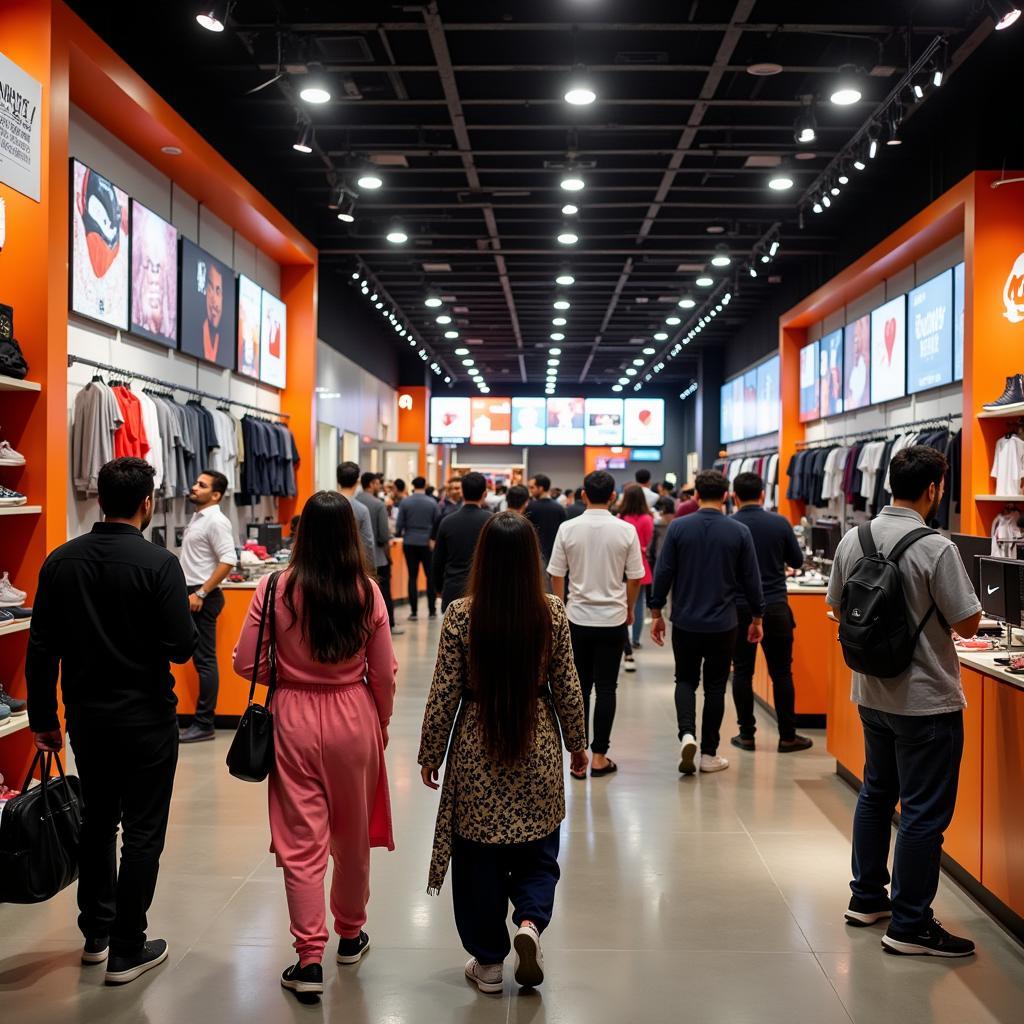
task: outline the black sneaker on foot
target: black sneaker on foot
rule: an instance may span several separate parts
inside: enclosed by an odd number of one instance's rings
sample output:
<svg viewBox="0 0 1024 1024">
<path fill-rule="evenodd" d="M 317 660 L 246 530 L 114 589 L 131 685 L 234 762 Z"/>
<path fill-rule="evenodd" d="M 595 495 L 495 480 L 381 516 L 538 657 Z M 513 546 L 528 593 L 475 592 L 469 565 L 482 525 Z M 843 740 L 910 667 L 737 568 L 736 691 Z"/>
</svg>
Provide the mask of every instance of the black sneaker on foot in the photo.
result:
<svg viewBox="0 0 1024 1024">
<path fill-rule="evenodd" d="M 145 943 L 141 950 L 134 954 L 124 955 L 112 953 L 108 957 L 105 979 L 106 985 L 117 985 L 129 983 L 165 961 L 168 955 L 168 946 L 166 940 L 156 939 Z"/>
<path fill-rule="evenodd" d="M 786 740 L 779 739 L 778 750 L 779 753 L 794 752 L 809 749 L 813 746 L 813 742 L 810 738 L 799 735 L 795 735 L 792 739 Z"/>
<path fill-rule="evenodd" d="M 887 895 L 875 900 L 866 900 L 853 896 L 850 900 L 849 906 L 844 915 L 847 923 L 855 927 L 867 927 L 892 917 L 891 904 Z"/>
<path fill-rule="evenodd" d="M 899 955 L 923 955 L 950 958 L 966 957 L 975 954 L 975 944 L 971 940 L 953 935 L 946 931 L 938 920 L 933 919 L 927 926 L 914 932 L 907 933 L 895 931 L 891 925 L 881 941 L 883 949 L 889 953 Z"/>
<path fill-rule="evenodd" d="M 207 741 L 212 741 L 215 737 L 215 729 L 203 729 L 202 727 L 192 724 L 179 733 L 179 743 L 186 744 Z"/>
<path fill-rule="evenodd" d="M 437 617 L 437 612 L 433 609 L 429 611 L 428 616 L 431 620 Z"/>
<path fill-rule="evenodd" d="M 730 742 L 734 746 L 740 749 L 753 752 L 756 748 L 755 738 L 751 737 L 746 737 L 738 735 L 731 738 Z"/>
<path fill-rule="evenodd" d="M 361 931 L 358 937 L 349 939 L 341 938 L 339 943 L 336 961 L 340 964 L 352 965 L 359 962 L 369 947 L 370 941 L 368 935 Z"/>
<path fill-rule="evenodd" d="M 109 938 L 107 936 L 86 939 L 82 952 L 81 961 L 82 965 L 97 965 L 104 962 L 108 959 L 109 949 Z"/>
<path fill-rule="evenodd" d="M 281 986 L 294 993 L 300 1002 L 304 1004 L 315 1004 L 324 991 L 322 965 L 318 963 L 308 964 L 303 967 L 300 963 L 296 963 L 285 970 L 281 977 Z"/>
</svg>

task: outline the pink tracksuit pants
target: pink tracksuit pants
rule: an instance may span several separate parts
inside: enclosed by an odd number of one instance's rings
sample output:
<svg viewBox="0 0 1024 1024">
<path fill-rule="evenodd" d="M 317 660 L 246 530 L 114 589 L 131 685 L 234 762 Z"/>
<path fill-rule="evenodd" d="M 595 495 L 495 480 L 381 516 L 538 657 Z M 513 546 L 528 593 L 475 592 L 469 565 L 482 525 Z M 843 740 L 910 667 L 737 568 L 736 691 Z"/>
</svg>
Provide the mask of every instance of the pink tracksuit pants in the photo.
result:
<svg viewBox="0 0 1024 1024">
<path fill-rule="evenodd" d="M 329 855 L 335 862 L 329 900 L 336 933 L 345 938 L 356 938 L 366 921 L 371 845 L 393 846 L 382 737 L 376 709 L 367 687 L 362 684 L 343 686 L 281 684 L 274 695 L 275 766 L 269 777 L 269 814 L 273 851 L 283 871 L 294 946 L 302 963 L 321 962 L 328 937 L 323 886 Z"/>
</svg>

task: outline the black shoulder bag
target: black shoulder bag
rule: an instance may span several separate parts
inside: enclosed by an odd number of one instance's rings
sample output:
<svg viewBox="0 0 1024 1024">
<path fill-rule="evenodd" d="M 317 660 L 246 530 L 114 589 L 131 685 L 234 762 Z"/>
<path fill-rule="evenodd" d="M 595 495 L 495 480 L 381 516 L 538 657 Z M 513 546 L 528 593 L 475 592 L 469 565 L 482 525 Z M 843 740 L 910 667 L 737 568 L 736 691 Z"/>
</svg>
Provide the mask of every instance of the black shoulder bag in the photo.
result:
<svg viewBox="0 0 1024 1024">
<path fill-rule="evenodd" d="M 273 717 L 270 707 L 277 680 L 275 629 L 276 590 L 280 573 L 274 573 L 268 584 L 260 619 L 248 704 L 241 718 L 226 759 L 227 766 L 231 775 L 244 781 L 261 782 L 266 779 L 274 763 Z M 254 702 L 265 629 L 269 627 L 267 655 L 268 667 L 268 689 L 265 703 L 261 705 Z"/>
</svg>

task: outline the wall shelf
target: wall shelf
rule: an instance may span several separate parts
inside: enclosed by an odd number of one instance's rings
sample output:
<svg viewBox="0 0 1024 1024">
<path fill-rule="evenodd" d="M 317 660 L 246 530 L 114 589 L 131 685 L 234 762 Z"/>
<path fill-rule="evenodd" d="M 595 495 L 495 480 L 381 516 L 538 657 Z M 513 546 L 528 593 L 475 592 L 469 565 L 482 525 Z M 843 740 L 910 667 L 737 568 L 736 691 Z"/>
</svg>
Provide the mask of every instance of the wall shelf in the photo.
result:
<svg viewBox="0 0 1024 1024">
<path fill-rule="evenodd" d="M 27 713 L 26 714 L 12 715 L 0 724 L 0 738 L 17 732 L 28 727 L 29 723 L 29 717 Z"/>
<path fill-rule="evenodd" d="M 0 637 L 16 633 L 24 632 L 30 630 L 31 618 L 23 618 L 6 623 L 0 624 Z"/>
<path fill-rule="evenodd" d="M 41 392 L 41 384 L 39 383 L 27 380 L 21 380 L 14 378 L 0 375 L 0 391 L 25 392 Z"/>
<path fill-rule="evenodd" d="M 40 514 L 42 511 L 42 506 L 36 505 L 23 505 L 19 506 L 0 507 L 0 516 L 13 515 L 29 515 Z"/>
<path fill-rule="evenodd" d="M 981 420 L 986 419 L 1016 419 L 1024 417 L 1024 409 L 1019 409 L 1016 411 L 1004 411 L 1000 410 L 982 411 L 977 414 L 977 419 Z"/>
<path fill-rule="evenodd" d="M 1015 496 L 991 495 L 984 494 L 982 495 L 975 495 L 975 500 L 979 502 L 996 502 L 1008 504 L 1024 504 L 1024 496 L 1019 495 Z"/>
</svg>

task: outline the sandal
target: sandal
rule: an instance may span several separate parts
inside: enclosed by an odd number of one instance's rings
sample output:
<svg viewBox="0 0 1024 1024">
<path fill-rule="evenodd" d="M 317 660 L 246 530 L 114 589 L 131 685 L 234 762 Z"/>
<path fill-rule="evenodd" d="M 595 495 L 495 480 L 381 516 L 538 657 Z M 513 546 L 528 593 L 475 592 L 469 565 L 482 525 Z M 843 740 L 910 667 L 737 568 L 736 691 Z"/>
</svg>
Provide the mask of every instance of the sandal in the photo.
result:
<svg viewBox="0 0 1024 1024">
<path fill-rule="evenodd" d="M 599 769 L 595 768 L 591 770 L 591 777 L 602 777 L 617 772 L 618 769 L 617 764 L 609 759 L 608 764 L 604 767 Z"/>
<path fill-rule="evenodd" d="M 572 779 L 578 780 L 585 781 L 587 777 L 587 772 L 585 769 L 580 775 L 571 769 L 570 768 L 570 775 Z"/>
</svg>

